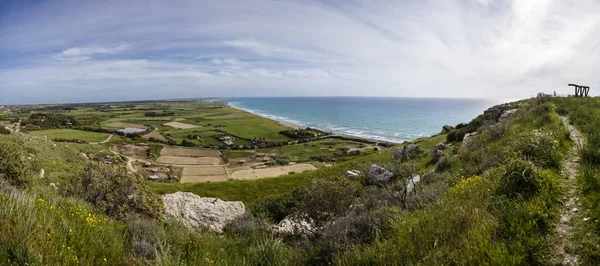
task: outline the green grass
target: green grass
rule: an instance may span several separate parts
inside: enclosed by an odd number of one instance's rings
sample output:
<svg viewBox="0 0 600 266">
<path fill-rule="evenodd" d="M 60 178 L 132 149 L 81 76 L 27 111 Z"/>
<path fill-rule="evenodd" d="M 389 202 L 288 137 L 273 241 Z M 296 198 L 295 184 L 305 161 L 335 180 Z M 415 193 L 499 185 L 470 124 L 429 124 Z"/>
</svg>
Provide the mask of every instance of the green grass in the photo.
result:
<svg viewBox="0 0 600 266">
<path fill-rule="evenodd" d="M 105 133 L 91 132 L 78 130 L 64 129 L 53 129 L 49 130 L 36 131 L 32 132 L 33 135 L 46 136 L 50 139 L 73 139 L 85 141 L 90 142 L 100 142 L 106 139 L 110 135 Z"/>
<path fill-rule="evenodd" d="M 578 189 L 582 212 L 575 216 L 575 235 L 572 239 L 576 244 L 575 249 L 579 256 L 579 262 L 583 265 L 596 265 L 600 264 L 600 224 L 596 222 L 600 217 L 600 153 L 598 148 L 600 145 L 600 98 L 558 98 L 554 100 L 559 108 L 559 112 L 569 116 L 571 122 L 582 132 L 587 142 L 585 147 L 580 151 L 581 161 L 581 168 L 578 178 Z M 590 218 L 589 222 L 583 222 L 583 218 Z"/>
<path fill-rule="evenodd" d="M 235 180 L 224 182 L 195 183 L 178 183 L 156 182 L 151 183 L 150 186 L 154 191 L 160 194 L 167 194 L 182 191 L 190 192 L 205 197 L 214 197 L 226 200 L 230 200 L 241 201 L 250 206 L 257 202 L 266 198 L 288 193 L 296 189 L 310 184 L 311 180 L 319 178 L 326 178 L 334 176 L 343 176 L 347 170 L 356 169 L 364 172 L 373 163 L 384 165 L 390 164 L 394 148 L 387 148 L 377 153 L 358 158 L 314 171 L 293 174 L 277 177 L 243 181 Z M 443 141 L 445 136 L 442 135 L 434 137 L 415 141 L 420 145 L 421 149 L 431 151 L 435 145 Z M 428 159 L 428 154 L 425 154 L 419 158 L 419 162 L 422 166 L 423 174 L 431 168 L 427 165 Z"/>
</svg>

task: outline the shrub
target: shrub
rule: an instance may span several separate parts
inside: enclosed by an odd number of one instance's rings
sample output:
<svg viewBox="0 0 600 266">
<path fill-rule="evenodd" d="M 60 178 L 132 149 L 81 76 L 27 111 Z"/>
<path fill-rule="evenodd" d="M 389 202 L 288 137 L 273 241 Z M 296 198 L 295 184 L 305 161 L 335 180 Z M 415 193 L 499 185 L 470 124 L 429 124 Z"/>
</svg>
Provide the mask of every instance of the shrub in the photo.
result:
<svg viewBox="0 0 600 266">
<path fill-rule="evenodd" d="M 520 195 L 527 198 L 533 195 L 539 190 L 541 178 L 535 166 L 532 162 L 519 158 L 509 158 L 503 169 L 503 173 L 500 178 L 497 193 L 500 195 L 505 195 L 510 198 L 513 198 Z"/>
<path fill-rule="evenodd" d="M 435 166 L 435 171 L 438 172 L 442 172 L 451 168 L 451 164 L 449 160 L 445 157 L 441 157 L 438 161 Z"/>
<path fill-rule="evenodd" d="M 463 129 L 465 128 L 458 129 L 457 127 L 457 129 L 450 131 L 447 135 L 447 140 L 445 140 L 449 143 L 454 142 L 462 142 L 466 133 L 467 132 Z"/>
<path fill-rule="evenodd" d="M 127 222 L 127 230 L 132 242 L 131 246 L 134 256 L 138 258 L 142 258 L 146 260 L 152 260 L 156 258 L 161 243 L 164 239 L 164 233 L 161 226 L 156 220 L 142 219 L 134 219 Z"/>
<path fill-rule="evenodd" d="M 0 125 L 0 134 L 2 134 L 6 135 L 11 133 L 11 131 L 6 128 L 5 127 Z"/>
<path fill-rule="evenodd" d="M 384 234 L 387 231 L 391 228 L 394 217 L 399 214 L 397 209 L 390 207 L 384 207 L 362 214 L 352 214 L 341 217 L 323 227 L 319 236 L 317 243 L 320 250 L 317 258 L 321 260 L 320 264 L 326 265 L 332 258 L 335 253 L 356 245 L 373 243 L 380 239 Z M 311 262 L 316 263 L 316 261 Z"/>
<path fill-rule="evenodd" d="M 162 218 L 164 211 L 164 207 L 159 196 L 152 193 L 141 176 L 134 174 L 129 174 L 123 169 L 110 166 L 95 162 L 90 162 L 85 168 L 81 175 L 81 181 L 84 199 L 100 208 L 108 215 L 122 219 L 128 214 L 134 213 L 153 218 Z"/>
<path fill-rule="evenodd" d="M 325 180 L 317 179 L 302 193 L 297 193 L 298 206 L 297 207 L 298 212 L 305 213 L 318 224 L 321 224 L 336 216 L 344 215 L 348 208 L 353 202 L 357 193 L 359 190 L 356 184 L 344 178 L 331 178 L 333 179 Z"/>
<path fill-rule="evenodd" d="M 226 233 L 234 236 L 251 238 L 250 239 L 268 235 L 269 233 L 269 229 L 267 223 L 248 212 L 241 217 L 234 220 L 225 226 L 224 231 Z"/>
<path fill-rule="evenodd" d="M 293 213 L 294 210 L 298 203 L 297 199 L 291 193 L 276 197 L 269 197 L 262 201 L 256 203 L 253 207 L 252 211 L 258 215 L 262 216 L 274 222 L 279 222 L 287 216 Z M 295 192 L 296 194 L 300 191 L 296 190 Z"/>
<path fill-rule="evenodd" d="M 20 146 L 13 142 L 4 142 L 0 144 L 0 177 L 3 177 L 8 180 L 11 184 L 19 186 L 24 185 L 31 181 L 33 177 L 33 175 L 30 162 L 26 160 L 25 155 L 23 150 Z"/>
</svg>

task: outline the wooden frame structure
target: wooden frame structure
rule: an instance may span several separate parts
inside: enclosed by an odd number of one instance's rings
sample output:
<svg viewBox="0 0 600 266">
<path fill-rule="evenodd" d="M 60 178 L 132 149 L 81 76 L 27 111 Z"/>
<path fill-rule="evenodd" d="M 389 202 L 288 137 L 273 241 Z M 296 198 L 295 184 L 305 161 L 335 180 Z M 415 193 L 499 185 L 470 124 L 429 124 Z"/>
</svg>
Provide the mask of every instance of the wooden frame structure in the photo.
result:
<svg viewBox="0 0 600 266">
<path fill-rule="evenodd" d="M 590 88 L 589 86 L 585 86 L 574 84 L 568 84 L 568 86 L 572 86 L 575 87 L 575 97 L 587 97 L 589 93 Z"/>
</svg>

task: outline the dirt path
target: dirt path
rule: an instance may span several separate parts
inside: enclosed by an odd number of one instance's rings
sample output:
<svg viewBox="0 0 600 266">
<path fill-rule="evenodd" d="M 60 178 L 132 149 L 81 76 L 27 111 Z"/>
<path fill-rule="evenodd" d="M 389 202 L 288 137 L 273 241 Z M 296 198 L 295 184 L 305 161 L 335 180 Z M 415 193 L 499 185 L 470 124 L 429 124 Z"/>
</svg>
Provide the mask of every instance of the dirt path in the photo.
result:
<svg viewBox="0 0 600 266">
<path fill-rule="evenodd" d="M 107 143 L 111 140 L 114 135 L 115 134 L 112 134 L 110 135 L 104 140 L 100 142 L 93 142 L 89 144 L 103 144 Z"/>
<path fill-rule="evenodd" d="M 566 158 L 563 163 L 563 175 L 565 178 L 566 199 L 562 210 L 561 210 L 559 222 L 556 225 L 557 237 L 557 242 L 555 254 L 556 263 L 562 265 L 578 265 L 578 257 L 573 246 L 572 239 L 572 234 L 574 227 L 574 220 L 578 211 L 576 193 L 577 187 L 576 180 L 579 168 L 579 152 L 585 141 L 581 133 L 569 123 L 569 118 L 561 116 L 560 118 L 562 122 L 569 131 L 571 139 L 575 142 L 572 146 Z"/>
</svg>

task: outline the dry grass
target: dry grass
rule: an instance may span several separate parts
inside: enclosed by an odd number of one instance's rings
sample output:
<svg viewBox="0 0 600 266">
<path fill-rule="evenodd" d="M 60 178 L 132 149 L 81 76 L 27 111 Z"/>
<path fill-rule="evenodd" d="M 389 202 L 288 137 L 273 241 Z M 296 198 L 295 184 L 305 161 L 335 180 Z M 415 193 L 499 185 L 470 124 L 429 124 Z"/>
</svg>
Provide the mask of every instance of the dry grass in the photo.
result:
<svg viewBox="0 0 600 266">
<path fill-rule="evenodd" d="M 280 167 L 276 167 L 261 169 L 254 169 L 244 170 L 233 172 L 231 178 L 234 179 L 245 180 L 252 179 L 256 179 L 270 177 L 275 177 L 287 174 L 291 172 L 300 173 L 302 172 L 316 170 L 317 168 L 310 164 L 295 164 L 297 165 L 284 166 Z"/>
</svg>

